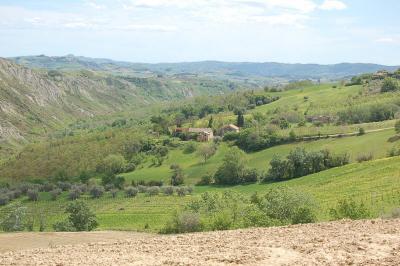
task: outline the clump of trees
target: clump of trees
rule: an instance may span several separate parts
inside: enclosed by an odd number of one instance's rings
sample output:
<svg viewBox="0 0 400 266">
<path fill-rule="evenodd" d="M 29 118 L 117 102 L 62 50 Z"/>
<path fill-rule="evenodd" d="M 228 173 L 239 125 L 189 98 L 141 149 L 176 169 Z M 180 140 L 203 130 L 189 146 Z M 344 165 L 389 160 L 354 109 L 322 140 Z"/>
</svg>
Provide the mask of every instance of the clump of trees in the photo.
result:
<svg viewBox="0 0 400 266">
<path fill-rule="evenodd" d="M 323 150 L 315 152 L 307 152 L 303 149 L 297 148 L 290 152 L 286 159 L 275 157 L 270 161 L 270 168 L 263 179 L 263 182 L 280 181 L 287 180 L 304 176 L 322 171 L 331 168 L 345 165 L 349 163 L 349 156 L 346 154 L 334 155 L 328 150 Z"/>
<path fill-rule="evenodd" d="M 354 199 L 343 199 L 338 202 L 336 207 L 330 209 L 330 215 L 332 219 L 337 220 L 346 218 L 355 220 L 360 219 L 364 219 L 371 218 L 371 214 L 369 209 L 367 208 L 363 202 L 361 202 L 357 203 Z"/>
<path fill-rule="evenodd" d="M 246 154 L 237 147 L 233 147 L 225 154 L 222 165 L 219 167 L 214 175 L 214 180 L 215 184 L 224 185 L 233 185 L 237 184 L 253 182 L 257 182 L 258 178 L 258 174 L 256 170 L 252 169 L 248 169 L 245 165 L 246 160 L 245 159 Z"/>
<path fill-rule="evenodd" d="M 387 103 L 387 104 L 360 105 L 355 106 L 351 106 L 342 111 L 338 112 L 338 118 L 339 122 L 344 123 L 354 124 L 383 121 L 387 120 L 394 119 L 396 113 L 400 110 L 399 106 L 395 104 L 391 104 Z"/>
</svg>

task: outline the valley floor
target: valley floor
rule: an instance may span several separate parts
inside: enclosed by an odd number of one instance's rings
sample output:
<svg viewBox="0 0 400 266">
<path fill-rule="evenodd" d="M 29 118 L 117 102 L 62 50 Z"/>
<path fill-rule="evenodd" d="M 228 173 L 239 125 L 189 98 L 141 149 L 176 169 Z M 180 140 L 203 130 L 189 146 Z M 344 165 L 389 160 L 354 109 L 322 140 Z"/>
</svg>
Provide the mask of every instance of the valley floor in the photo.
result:
<svg viewBox="0 0 400 266">
<path fill-rule="evenodd" d="M 400 220 L 378 220 L 351 221 L 347 220 L 325 223 L 269 228 L 262 228 L 177 235 L 158 235 L 118 232 L 66 233 L 38 233 L 0 234 L 0 265 L 216 265 L 237 264 L 254 265 L 358 265 L 400 265 Z"/>
</svg>

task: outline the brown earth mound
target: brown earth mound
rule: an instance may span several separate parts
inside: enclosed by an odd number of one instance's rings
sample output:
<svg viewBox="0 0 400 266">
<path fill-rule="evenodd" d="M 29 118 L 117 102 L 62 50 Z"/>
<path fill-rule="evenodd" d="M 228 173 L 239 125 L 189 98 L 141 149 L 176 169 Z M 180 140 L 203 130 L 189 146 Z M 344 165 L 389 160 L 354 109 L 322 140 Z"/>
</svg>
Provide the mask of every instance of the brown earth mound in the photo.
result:
<svg viewBox="0 0 400 266">
<path fill-rule="evenodd" d="M 25 241 L 22 234 L 0 234 L 0 246 L 5 250 L 14 250 L 0 252 L 0 265 L 224 265 L 229 264 L 264 265 L 400 265 L 400 220 L 381 220 L 345 221 L 271 228 L 264 228 L 164 236 L 156 235 L 114 232 L 26 234 Z M 19 248 L 12 245 L 14 235 L 14 240 L 25 243 Z M 97 242 L 101 239 L 103 243 L 87 243 Z M 27 249 L 34 246 L 42 248 Z M 50 246 L 44 247 L 48 242 Z"/>
</svg>

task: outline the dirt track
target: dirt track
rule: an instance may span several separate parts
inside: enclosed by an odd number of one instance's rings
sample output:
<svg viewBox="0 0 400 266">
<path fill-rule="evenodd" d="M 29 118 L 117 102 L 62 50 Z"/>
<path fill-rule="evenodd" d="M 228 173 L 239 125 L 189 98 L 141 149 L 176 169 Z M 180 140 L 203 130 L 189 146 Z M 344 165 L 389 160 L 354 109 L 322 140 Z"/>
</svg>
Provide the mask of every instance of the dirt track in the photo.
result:
<svg viewBox="0 0 400 266">
<path fill-rule="evenodd" d="M 167 236 L 114 232 L 72 233 L 29 234 L 25 242 L 25 246 L 17 250 L 11 239 L 9 234 L 0 235 L 0 244 L 3 248 L 8 246 L 10 251 L 0 253 L 0 265 L 220 265 L 231 264 L 264 265 L 346 265 L 354 264 L 361 265 L 400 265 L 400 220 L 374 220 L 372 221 L 341 221 L 337 222 L 274 228 L 264 228 Z M 35 241 L 35 237 L 39 244 L 31 243 L 31 247 L 39 246 L 43 248 L 29 249 L 29 241 Z M 44 248 L 45 242 L 53 239 L 52 245 Z M 103 243 L 86 243 L 98 241 L 104 239 Z M 84 244 L 70 244 L 84 240 Z M 55 245 L 68 243 L 71 245 L 57 246 Z"/>
</svg>

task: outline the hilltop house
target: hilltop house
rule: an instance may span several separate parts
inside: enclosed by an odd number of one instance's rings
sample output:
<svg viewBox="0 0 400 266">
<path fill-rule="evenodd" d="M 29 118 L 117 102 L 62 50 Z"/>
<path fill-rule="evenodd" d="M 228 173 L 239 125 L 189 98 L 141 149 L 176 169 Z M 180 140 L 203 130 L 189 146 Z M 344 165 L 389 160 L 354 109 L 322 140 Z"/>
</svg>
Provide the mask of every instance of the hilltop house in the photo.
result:
<svg viewBox="0 0 400 266">
<path fill-rule="evenodd" d="M 212 140 L 214 137 L 213 130 L 210 128 L 176 128 L 175 130 L 175 134 L 180 133 L 193 134 L 197 136 L 197 141 L 202 142 L 206 142 Z"/>
</svg>

